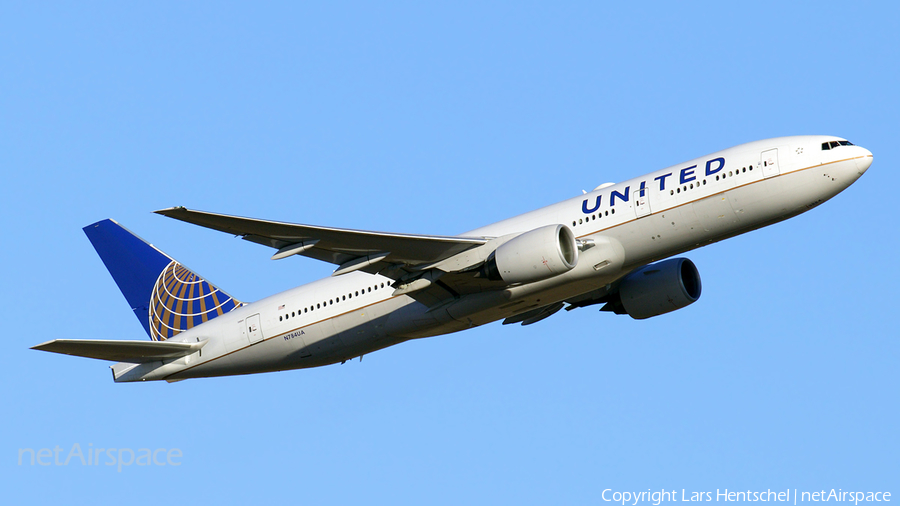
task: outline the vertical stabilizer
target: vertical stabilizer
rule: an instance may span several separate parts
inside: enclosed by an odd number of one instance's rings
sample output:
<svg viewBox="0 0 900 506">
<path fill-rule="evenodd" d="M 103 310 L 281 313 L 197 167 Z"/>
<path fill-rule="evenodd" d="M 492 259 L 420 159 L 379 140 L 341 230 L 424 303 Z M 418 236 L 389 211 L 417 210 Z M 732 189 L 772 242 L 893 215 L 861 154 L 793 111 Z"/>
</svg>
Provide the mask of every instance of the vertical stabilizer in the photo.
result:
<svg viewBox="0 0 900 506">
<path fill-rule="evenodd" d="M 164 253 L 112 220 L 106 219 L 88 226 L 83 229 L 135 314 L 152 340 L 163 341 L 181 332 L 239 307 L 242 303 L 208 282 Z"/>
</svg>

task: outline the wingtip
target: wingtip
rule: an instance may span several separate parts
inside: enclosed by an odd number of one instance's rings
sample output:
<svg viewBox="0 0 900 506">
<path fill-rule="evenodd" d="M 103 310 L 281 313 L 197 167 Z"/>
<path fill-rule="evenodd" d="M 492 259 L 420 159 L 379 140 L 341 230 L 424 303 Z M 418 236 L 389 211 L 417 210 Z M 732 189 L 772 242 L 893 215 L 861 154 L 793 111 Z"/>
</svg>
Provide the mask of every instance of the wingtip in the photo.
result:
<svg viewBox="0 0 900 506">
<path fill-rule="evenodd" d="M 166 216 L 178 211 L 186 210 L 185 206 L 172 206 L 174 207 L 166 208 L 162 209 L 153 211 L 153 213 Z"/>
<path fill-rule="evenodd" d="M 29 349 L 41 351 L 46 351 L 45 348 L 46 346 L 51 345 L 55 342 L 55 340 L 51 340 L 36 345 L 29 348 Z"/>
</svg>

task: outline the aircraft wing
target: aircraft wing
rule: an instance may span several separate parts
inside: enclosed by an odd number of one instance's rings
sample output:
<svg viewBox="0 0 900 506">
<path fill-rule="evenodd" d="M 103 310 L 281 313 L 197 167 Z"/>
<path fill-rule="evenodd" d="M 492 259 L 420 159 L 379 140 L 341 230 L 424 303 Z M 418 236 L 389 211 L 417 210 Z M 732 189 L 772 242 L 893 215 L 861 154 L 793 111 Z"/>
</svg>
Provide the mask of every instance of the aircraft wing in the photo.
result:
<svg viewBox="0 0 900 506">
<path fill-rule="evenodd" d="M 185 222 L 240 236 L 246 240 L 278 249 L 272 259 L 279 259 L 296 254 L 339 265 L 332 275 L 340 275 L 356 270 L 384 275 L 394 280 L 395 294 L 407 294 L 429 307 L 433 307 L 464 294 L 503 288 L 507 284 L 478 277 L 474 270 L 489 254 L 490 245 L 480 248 L 495 238 L 478 237 L 440 236 L 388 233 L 315 226 L 247 218 L 190 210 L 183 207 L 175 207 L 154 212 Z"/>
<path fill-rule="evenodd" d="M 416 266 L 435 263 L 469 249 L 486 243 L 490 238 L 441 236 L 388 233 L 306 225 L 239 217 L 192 210 L 181 207 L 174 207 L 154 212 L 185 222 L 240 236 L 246 240 L 278 249 L 273 259 L 297 254 L 339 265 L 345 265 L 355 260 L 373 264 L 380 263 L 382 268 L 387 264 L 402 264 L 408 266 Z M 371 269 L 363 269 L 369 272 L 376 272 Z"/>
<path fill-rule="evenodd" d="M 31 349 L 104 360 L 137 363 L 148 362 L 179 357 L 192 354 L 206 344 L 206 340 L 196 343 L 191 343 L 160 341 L 87 340 L 56 339 L 33 347 Z"/>
</svg>

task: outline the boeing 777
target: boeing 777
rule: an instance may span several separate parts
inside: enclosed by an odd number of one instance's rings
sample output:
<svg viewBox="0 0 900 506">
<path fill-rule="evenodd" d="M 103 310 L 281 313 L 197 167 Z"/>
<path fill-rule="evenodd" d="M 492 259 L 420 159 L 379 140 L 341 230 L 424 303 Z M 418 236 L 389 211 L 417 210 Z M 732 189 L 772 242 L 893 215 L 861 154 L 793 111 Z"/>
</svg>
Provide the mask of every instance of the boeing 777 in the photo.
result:
<svg viewBox="0 0 900 506">
<path fill-rule="evenodd" d="M 790 136 L 747 143 L 617 184 L 606 183 L 591 192 L 456 236 L 437 236 L 375 232 L 286 223 L 202 212 L 179 207 L 160 210 L 158 214 L 235 235 L 275 250 L 272 260 L 298 255 L 336 264 L 333 276 L 249 303 L 239 301 L 110 219 L 83 228 L 151 340 L 54 340 L 38 345 L 34 349 L 119 362 L 111 366 L 115 382 L 184 379 L 299 369 L 341 363 L 408 340 L 451 333 L 503 319 L 503 324 L 533 324 L 558 312 L 598 304 L 605 310 L 643 320 L 679 309 L 697 301 L 701 293 L 700 275 L 690 259 L 669 257 L 781 221 L 812 209 L 850 186 L 869 168 L 873 159 L 870 151 L 834 136 Z"/>
</svg>

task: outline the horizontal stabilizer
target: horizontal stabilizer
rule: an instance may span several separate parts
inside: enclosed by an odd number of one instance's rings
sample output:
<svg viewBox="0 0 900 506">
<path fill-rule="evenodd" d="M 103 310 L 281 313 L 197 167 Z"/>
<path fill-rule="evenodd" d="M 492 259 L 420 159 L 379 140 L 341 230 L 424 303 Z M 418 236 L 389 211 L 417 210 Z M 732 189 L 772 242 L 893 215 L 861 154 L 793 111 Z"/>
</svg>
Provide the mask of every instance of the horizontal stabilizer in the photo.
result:
<svg viewBox="0 0 900 506">
<path fill-rule="evenodd" d="M 30 348 L 38 350 L 97 359 L 121 362 L 140 363 L 179 357 L 191 354 L 198 350 L 206 344 L 206 340 L 195 343 L 190 343 L 162 341 L 84 340 L 56 339 Z"/>
</svg>

